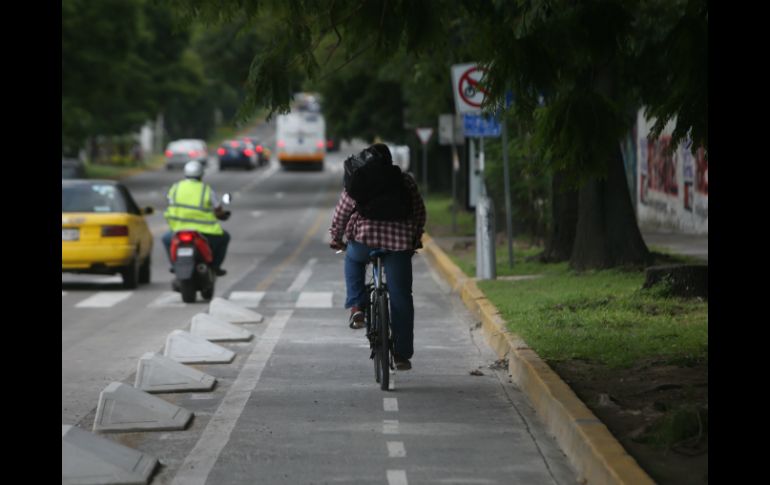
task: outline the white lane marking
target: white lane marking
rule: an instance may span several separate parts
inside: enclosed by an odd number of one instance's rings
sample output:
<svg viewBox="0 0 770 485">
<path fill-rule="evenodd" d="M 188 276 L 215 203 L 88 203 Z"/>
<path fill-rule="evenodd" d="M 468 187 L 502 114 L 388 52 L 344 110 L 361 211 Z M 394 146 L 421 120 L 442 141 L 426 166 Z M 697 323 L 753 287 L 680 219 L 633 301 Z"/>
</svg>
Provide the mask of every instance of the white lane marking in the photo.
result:
<svg viewBox="0 0 770 485">
<path fill-rule="evenodd" d="M 289 292 L 296 291 L 300 291 L 305 285 L 309 279 L 312 274 L 312 269 L 313 265 L 317 262 L 317 258 L 311 258 L 305 265 L 296 277 L 290 286 L 287 290 Z"/>
<path fill-rule="evenodd" d="M 230 439 L 230 435 L 255 387 L 259 381 L 261 374 L 293 312 L 289 310 L 281 310 L 273 317 L 261 338 L 247 358 L 245 364 L 205 428 L 194 448 L 188 455 L 174 478 L 172 485 L 205 485 L 209 474 L 216 463 L 221 452 Z"/>
<path fill-rule="evenodd" d="M 296 302 L 296 308 L 332 308 L 332 300 L 333 292 L 301 292 Z"/>
<path fill-rule="evenodd" d="M 170 308 L 182 308 L 188 305 L 181 300 L 181 294 L 176 292 L 170 291 L 164 292 L 148 305 L 148 308 L 157 308 L 161 307 Z"/>
<path fill-rule="evenodd" d="M 404 443 L 399 441 L 387 441 L 388 454 L 390 458 L 399 458 L 406 457 L 406 453 Z"/>
<path fill-rule="evenodd" d="M 385 398 L 384 397 L 383 402 L 384 411 L 393 412 L 397 412 L 398 410 L 398 403 L 397 398 Z"/>
<path fill-rule="evenodd" d="M 282 199 L 284 196 L 285 195 L 284 192 L 278 192 L 274 194 L 277 199 Z"/>
<path fill-rule="evenodd" d="M 399 434 L 399 420 L 383 420 L 383 434 Z"/>
<path fill-rule="evenodd" d="M 251 211 L 251 216 L 255 218 L 256 218 L 260 217 L 263 213 L 262 211 Z"/>
<path fill-rule="evenodd" d="M 108 308 L 130 297 L 134 293 L 131 291 L 124 292 L 99 292 L 75 305 L 77 308 Z"/>
<path fill-rule="evenodd" d="M 246 192 L 274 174 L 281 167 L 278 165 L 271 165 L 266 171 L 262 173 L 254 180 L 236 191 L 235 192 L 237 198 L 241 192 Z"/>
<path fill-rule="evenodd" d="M 405 470 L 387 470 L 387 477 L 388 485 L 408 485 L 408 483 Z"/>
<path fill-rule="evenodd" d="M 230 295 L 229 300 L 238 304 L 245 307 L 258 307 L 265 294 L 265 291 L 233 291 Z"/>
</svg>

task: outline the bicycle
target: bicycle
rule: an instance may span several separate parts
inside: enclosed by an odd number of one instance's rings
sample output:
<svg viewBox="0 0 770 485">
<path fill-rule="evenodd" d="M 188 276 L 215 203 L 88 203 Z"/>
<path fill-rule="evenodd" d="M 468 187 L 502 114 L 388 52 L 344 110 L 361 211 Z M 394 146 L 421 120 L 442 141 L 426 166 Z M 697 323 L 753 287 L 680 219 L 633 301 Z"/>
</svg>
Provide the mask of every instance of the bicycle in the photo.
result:
<svg viewBox="0 0 770 485">
<path fill-rule="evenodd" d="M 366 335 L 370 344 L 371 353 L 370 357 L 374 362 L 375 380 L 379 383 L 382 390 L 389 390 L 390 378 L 390 371 L 394 370 L 390 319 L 389 296 L 386 283 L 383 279 L 383 269 L 381 257 L 386 252 L 382 250 L 372 250 L 369 255 L 372 266 L 372 276 L 370 282 L 365 286 L 368 297 L 368 303 L 364 310 L 366 329 Z"/>
</svg>

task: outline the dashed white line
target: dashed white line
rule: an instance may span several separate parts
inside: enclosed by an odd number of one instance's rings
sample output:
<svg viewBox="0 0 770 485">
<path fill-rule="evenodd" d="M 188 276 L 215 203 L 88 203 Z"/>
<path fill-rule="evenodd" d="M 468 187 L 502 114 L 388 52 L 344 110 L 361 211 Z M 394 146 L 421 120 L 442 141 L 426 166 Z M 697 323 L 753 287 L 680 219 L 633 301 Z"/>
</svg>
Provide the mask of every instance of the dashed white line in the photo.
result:
<svg viewBox="0 0 770 485">
<path fill-rule="evenodd" d="M 311 258 L 305 265 L 296 277 L 290 286 L 287 290 L 288 292 L 297 291 L 301 291 L 309 279 L 312 274 L 312 269 L 313 265 L 317 262 L 317 258 Z"/>
<path fill-rule="evenodd" d="M 390 458 L 399 458 L 406 457 L 406 453 L 404 443 L 399 441 L 388 441 L 387 444 L 388 454 Z"/>
<path fill-rule="evenodd" d="M 162 307 L 167 308 L 182 308 L 188 305 L 181 300 L 181 296 L 178 292 L 168 291 L 164 292 L 148 305 L 148 308 L 158 308 Z"/>
<path fill-rule="evenodd" d="M 383 420 L 383 434 L 399 434 L 399 420 Z"/>
<path fill-rule="evenodd" d="M 408 485 L 408 483 L 405 470 L 387 470 L 387 477 L 388 485 Z"/>
<path fill-rule="evenodd" d="M 383 402 L 384 411 L 393 412 L 397 412 L 398 410 L 398 403 L 397 398 L 385 398 L 384 397 Z"/>
<path fill-rule="evenodd" d="M 129 291 L 127 292 L 99 292 L 75 305 L 77 308 L 108 308 L 130 297 L 134 292 Z"/>
<path fill-rule="evenodd" d="M 332 308 L 332 300 L 333 292 L 301 292 L 296 302 L 296 308 Z"/>
</svg>

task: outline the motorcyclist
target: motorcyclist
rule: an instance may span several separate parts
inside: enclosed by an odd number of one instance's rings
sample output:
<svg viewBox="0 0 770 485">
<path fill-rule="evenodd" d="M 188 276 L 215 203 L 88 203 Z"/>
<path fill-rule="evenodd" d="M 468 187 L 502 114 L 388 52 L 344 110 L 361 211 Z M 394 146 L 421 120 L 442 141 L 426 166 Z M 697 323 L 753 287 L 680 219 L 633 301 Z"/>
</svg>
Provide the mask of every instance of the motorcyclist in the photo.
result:
<svg viewBox="0 0 770 485">
<path fill-rule="evenodd" d="M 167 194 L 168 206 L 164 215 L 171 229 L 163 235 L 162 240 L 170 261 L 170 251 L 171 241 L 175 232 L 182 230 L 195 230 L 202 234 L 207 240 L 212 251 L 213 259 L 212 265 L 216 276 L 222 276 L 227 273 L 221 266 L 225 258 L 227 249 L 230 239 L 229 233 L 222 228 L 218 220 L 227 220 L 231 213 L 223 208 L 218 197 L 212 188 L 201 180 L 205 170 L 199 161 L 189 161 L 184 168 L 185 179 L 173 184 Z"/>
</svg>

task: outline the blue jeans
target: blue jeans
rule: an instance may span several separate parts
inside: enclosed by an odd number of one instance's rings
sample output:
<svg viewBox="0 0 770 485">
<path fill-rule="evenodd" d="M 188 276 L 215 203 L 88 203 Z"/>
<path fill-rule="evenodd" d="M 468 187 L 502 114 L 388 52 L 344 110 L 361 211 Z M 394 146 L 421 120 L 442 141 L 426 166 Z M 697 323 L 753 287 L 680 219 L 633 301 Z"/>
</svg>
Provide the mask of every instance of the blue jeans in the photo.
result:
<svg viewBox="0 0 770 485">
<path fill-rule="evenodd" d="M 212 251 L 213 260 L 212 265 L 215 268 L 220 268 L 225 258 L 228 245 L 230 240 L 230 236 L 228 232 L 224 231 L 223 235 L 214 235 L 201 233 L 207 240 Z M 170 247 L 174 232 L 172 231 L 168 231 L 163 235 L 162 240 L 166 250 L 166 254 L 169 258 L 170 262 Z"/>
<path fill-rule="evenodd" d="M 394 337 L 394 351 L 401 357 L 408 359 L 413 356 L 413 347 L 414 311 L 412 291 L 412 268 L 411 259 L 413 251 L 391 251 L 382 256 L 382 260 L 386 276 L 388 291 L 390 298 L 392 332 Z M 369 260 L 369 252 L 375 248 L 350 240 L 347 245 L 344 268 L 347 292 L 345 308 L 357 307 L 362 309 L 367 305 L 368 297 L 365 292 L 366 276 L 366 266 Z"/>
</svg>

